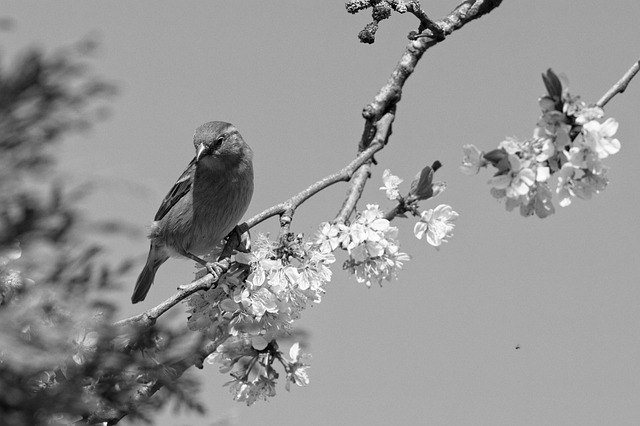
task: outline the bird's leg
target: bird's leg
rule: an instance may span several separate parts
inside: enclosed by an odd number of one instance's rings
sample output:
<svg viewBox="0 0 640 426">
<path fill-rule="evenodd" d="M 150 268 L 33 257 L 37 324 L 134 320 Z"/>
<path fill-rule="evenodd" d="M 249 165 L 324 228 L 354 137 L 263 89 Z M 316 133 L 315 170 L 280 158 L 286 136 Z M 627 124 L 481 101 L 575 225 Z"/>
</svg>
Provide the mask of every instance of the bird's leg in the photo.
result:
<svg viewBox="0 0 640 426">
<path fill-rule="evenodd" d="M 234 250 L 245 253 L 249 253 L 251 249 L 250 233 L 247 224 L 245 223 L 236 226 L 227 236 L 225 245 L 221 253 L 218 258 L 218 261 L 228 258 L 232 255 Z"/>
<path fill-rule="evenodd" d="M 203 259 L 188 252 L 184 252 L 185 256 L 191 259 L 205 267 L 213 276 L 215 281 L 221 276 L 223 272 L 222 268 L 218 262 L 208 262 Z"/>
<path fill-rule="evenodd" d="M 184 254 L 185 256 L 206 267 L 208 262 L 203 259 L 188 252 L 184 252 Z"/>
<path fill-rule="evenodd" d="M 236 237 L 238 242 L 236 250 L 240 252 L 247 253 L 251 252 L 251 239 L 250 232 L 246 223 L 236 226 L 230 233 L 230 239 L 232 234 L 235 234 L 235 239 Z"/>
</svg>

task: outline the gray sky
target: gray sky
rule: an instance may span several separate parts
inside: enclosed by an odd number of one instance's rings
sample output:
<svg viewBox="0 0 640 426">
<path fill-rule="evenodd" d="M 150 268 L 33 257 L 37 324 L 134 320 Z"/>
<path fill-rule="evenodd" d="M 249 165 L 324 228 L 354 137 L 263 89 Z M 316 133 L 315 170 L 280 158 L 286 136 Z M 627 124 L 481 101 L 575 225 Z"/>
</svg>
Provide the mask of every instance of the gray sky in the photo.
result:
<svg viewBox="0 0 640 426">
<path fill-rule="evenodd" d="M 197 373 L 204 378 L 208 417 L 176 415 L 169 409 L 156 424 L 206 426 L 225 418 L 237 424 L 320 425 L 330 424 L 527 425 L 637 425 L 640 420 L 640 336 L 639 239 L 636 161 L 640 156 L 640 78 L 610 103 L 605 112 L 619 121 L 620 153 L 605 160 L 610 167 L 610 188 L 589 202 L 578 200 L 544 221 L 508 212 L 489 195 L 489 171 L 472 178 L 458 173 L 462 144 L 473 143 L 485 150 L 493 149 L 506 136 L 530 137 L 539 114 L 537 99 L 545 91 L 539 74 L 550 67 L 569 76 L 571 92 L 593 103 L 638 59 L 640 2 L 635 0 L 601 1 L 505 0 L 499 9 L 464 28 L 427 53 L 405 87 L 389 146 L 382 153 L 362 202 L 392 206 L 378 189 L 385 167 L 405 179 L 404 192 L 416 172 L 437 158 L 445 165 L 436 175 L 449 189 L 424 208 L 447 202 L 460 214 L 454 237 L 438 251 L 413 237 L 413 220 L 398 220 L 402 249 L 413 256 L 398 280 L 370 290 L 350 279 L 337 261 L 333 280 L 321 304 L 306 311 L 299 325 L 311 332 L 311 385 L 288 393 L 280 385 L 276 399 L 250 407 L 234 402 L 223 383 L 229 380 L 212 365 Z M 66 143 L 61 150 L 63 170 L 79 179 L 98 179 L 103 191 L 92 198 L 86 212 L 94 217 L 127 219 L 141 230 L 140 238 L 113 242 L 115 255 L 137 255 L 142 265 L 148 246 L 142 235 L 164 195 L 194 154 L 191 139 L 195 127 L 208 120 L 234 122 L 255 152 L 256 190 L 248 217 L 284 199 L 344 165 L 353 157 L 362 128 L 361 108 L 377 93 L 403 51 L 407 33 L 417 27 L 413 16 L 396 16 L 381 25 L 375 45 L 361 45 L 355 36 L 369 19 L 368 14 L 347 15 L 343 1 L 308 2 L 292 1 L 268 2 L 255 1 L 3 2 L 2 15 L 16 19 L 16 29 L 2 33 L 2 48 L 9 53 L 31 42 L 50 47 L 72 42 L 89 33 L 97 32 L 103 44 L 96 64 L 100 73 L 122 87 L 111 118 L 90 133 Z M 122 290 L 122 317 L 155 305 L 191 278 L 192 263 L 173 259 L 162 267 L 146 303 L 130 306 L 130 287 Z M 293 231 L 313 234 L 319 223 L 334 217 L 347 187 L 340 184 L 305 204 L 295 215 Z M 430 16 L 441 17 L 458 3 L 454 1 L 432 0 L 423 2 Z M 260 230 L 276 231 L 275 219 Z"/>
</svg>

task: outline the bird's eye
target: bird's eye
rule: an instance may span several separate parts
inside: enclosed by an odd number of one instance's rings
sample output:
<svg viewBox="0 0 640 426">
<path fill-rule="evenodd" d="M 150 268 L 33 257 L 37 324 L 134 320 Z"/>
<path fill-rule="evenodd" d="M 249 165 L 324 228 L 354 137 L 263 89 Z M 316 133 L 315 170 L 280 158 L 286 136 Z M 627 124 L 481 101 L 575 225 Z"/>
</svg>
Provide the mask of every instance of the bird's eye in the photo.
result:
<svg viewBox="0 0 640 426">
<path fill-rule="evenodd" d="M 224 136 L 221 136 L 216 139 L 214 144 L 214 148 L 216 148 L 220 146 L 224 140 Z"/>
</svg>

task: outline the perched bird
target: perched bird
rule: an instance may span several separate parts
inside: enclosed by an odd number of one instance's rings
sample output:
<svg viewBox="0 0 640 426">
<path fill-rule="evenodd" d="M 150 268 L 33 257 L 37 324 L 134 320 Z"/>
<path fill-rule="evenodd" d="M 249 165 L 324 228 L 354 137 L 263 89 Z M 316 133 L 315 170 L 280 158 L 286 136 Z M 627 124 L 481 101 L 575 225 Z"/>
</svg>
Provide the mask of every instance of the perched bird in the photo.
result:
<svg viewBox="0 0 640 426">
<path fill-rule="evenodd" d="M 147 261 L 137 280 L 132 299 L 132 304 L 144 300 L 153 282 L 157 270 L 169 257 L 184 256 L 194 260 L 204 265 L 209 265 L 204 260 L 198 257 L 207 253 L 232 231 L 247 209 L 253 193 L 253 180 L 252 151 L 234 126 L 226 122 L 214 121 L 203 124 L 196 129 L 193 142 L 197 154 L 163 200 L 151 226 L 149 237 L 151 243 Z"/>
</svg>

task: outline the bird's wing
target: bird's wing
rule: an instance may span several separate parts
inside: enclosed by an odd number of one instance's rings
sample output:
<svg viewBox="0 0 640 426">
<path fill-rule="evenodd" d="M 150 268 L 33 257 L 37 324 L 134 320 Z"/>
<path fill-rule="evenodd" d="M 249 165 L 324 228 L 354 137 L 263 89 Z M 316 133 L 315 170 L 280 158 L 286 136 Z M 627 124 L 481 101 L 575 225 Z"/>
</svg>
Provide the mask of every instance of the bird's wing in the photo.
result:
<svg viewBox="0 0 640 426">
<path fill-rule="evenodd" d="M 178 179 L 172 188 L 162 201 L 161 205 L 156 214 L 154 220 L 157 221 L 162 219 L 176 203 L 190 191 L 195 173 L 196 163 L 196 158 L 194 157 L 180 177 Z"/>
</svg>

